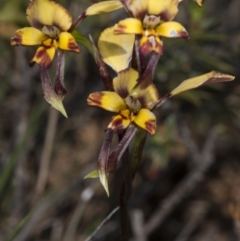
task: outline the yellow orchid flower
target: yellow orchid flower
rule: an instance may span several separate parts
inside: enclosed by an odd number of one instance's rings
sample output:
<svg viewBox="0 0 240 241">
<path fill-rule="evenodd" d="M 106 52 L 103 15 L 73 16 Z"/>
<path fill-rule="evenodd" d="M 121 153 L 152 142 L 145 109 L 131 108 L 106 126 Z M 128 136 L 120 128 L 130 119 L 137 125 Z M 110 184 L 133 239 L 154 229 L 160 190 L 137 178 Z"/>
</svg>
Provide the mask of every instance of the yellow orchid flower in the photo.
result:
<svg viewBox="0 0 240 241">
<path fill-rule="evenodd" d="M 114 30 L 114 34 L 135 34 L 141 36 L 140 41 L 140 51 L 145 55 L 150 52 L 154 51 L 160 54 L 163 52 L 162 48 L 163 44 L 161 38 L 161 37 L 176 38 L 188 38 L 188 34 L 185 28 L 178 22 L 170 21 L 174 18 L 178 11 L 178 5 L 181 0 L 126 0 L 122 2 L 125 4 L 125 8 L 133 15 L 133 18 L 128 18 L 119 22 L 119 23 L 115 25 Z"/>
<path fill-rule="evenodd" d="M 26 13 L 28 21 L 31 27 L 27 27 L 17 30 L 14 37 L 11 40 L 11 45 L 15 46 L 19 45 L 30 46 L 36 46 L 40 45 L 37 50 L 34 56 L 30 62 L 32 66 L 35 62 L 44 68 L 48 68 L 51 64 L 55 55 L 56 49 L 59 48 L 66 51 L 72 51 L 77 53 L 81 52 L 73 36 L 68 31 L 72 25 L 72 18 L 70 14 L 64 7 L 57 3 L 53 1 L 47 0 L 31 0 L 28 6 Z"/>
<path fill-rule="evenodd" d="M 150 111 L 152 107 L 156 104 L 159 98 L 157 90 L 154 85 L 155 84 L 150 84 L 147 88 L 143 89 L 134 89 L 137 83 L 138 76 L 138 72 L 131 68 L 129 68 L 118 73 L 118 76 L 113 79 L 113 86 L 114 92 L 107 91 L 97 92 L 90 94 L 87 100 L 88 105 L 92 106 L 96 106 L 104 109 L 109 111 L 117 113 L 117 115 L 113 117 L 109 124 L 107 128 L 109 128 L 116 132 L 120 131 L 127 128 L 133 122 L 138 126 L 146 130 L 149 134 L 153 135 L 156 130 L 156 118 L 154 114 Z"/>
</svg>

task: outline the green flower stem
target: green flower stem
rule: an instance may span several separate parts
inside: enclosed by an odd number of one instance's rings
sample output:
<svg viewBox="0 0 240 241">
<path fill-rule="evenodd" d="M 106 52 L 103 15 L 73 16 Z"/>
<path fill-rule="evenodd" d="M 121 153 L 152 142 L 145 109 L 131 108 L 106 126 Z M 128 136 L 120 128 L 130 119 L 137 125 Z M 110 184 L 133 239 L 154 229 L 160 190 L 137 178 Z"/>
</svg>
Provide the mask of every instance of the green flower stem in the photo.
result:
<svg viewBox="0 0 240 241">
<path fill-rule="evenodd" d="M 145 130 L 139 128 L 136 134 L 134 143 L 133 147 L 132 154 L 130 162 L 131 166 L 132 179 L 134 178 L 135 174 L 141 160 L 142 154 L 143 149 L 145 144 L 147 133 Z"/>
<path fill-rule="evenodd" d="M 82 45 L 94 56 L 93 48 L 89 40 L 82 34 L 76 30 L 75 30 L 71 33 L 75 39 L 76 42 Z"/>
</svg>

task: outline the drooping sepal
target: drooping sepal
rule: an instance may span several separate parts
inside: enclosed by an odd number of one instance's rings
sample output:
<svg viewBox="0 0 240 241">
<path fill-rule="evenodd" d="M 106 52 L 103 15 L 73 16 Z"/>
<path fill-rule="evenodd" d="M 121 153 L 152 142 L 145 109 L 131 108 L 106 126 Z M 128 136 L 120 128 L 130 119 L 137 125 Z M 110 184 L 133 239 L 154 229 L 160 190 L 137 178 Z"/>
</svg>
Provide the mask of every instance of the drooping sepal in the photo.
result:
<svg viewBox="0 0 240 241">
<path fill-rule="evenodd" d="M 100 181 L 102 184 L 108 196 L 109 196 L 108 179 L 107 180 L 108 170 L 108 166 L 112 163 L 109 163 L 108 159 L 111 145 L 112 139 L 114 133 L 111 129 L 107 129 L 106 132 L 106 137 L 102 145 L 99 156 L 98 161 L 98 169 Z"/>
<path fill-rule="evenodd" d="M 127 107 L 125 103 L 121 97 L 115 92 L 105 91 L 101 91 L 103 92 L 95 92 L 89 95 L 87 102 L 88 105 L 93 106 L 99 107 L 106 110 L 113 112 L 118 112 L 123 109 L 126 109 Z"/>
<path fill-rule="evenodd" d="M 67 115 L 64 107 L 62 102 L 62 98 L 61 97 L 57 95 L 52 86 L 49 74 L 48 73 L 47 69 L 41 67 L 40 71 L 41 73 L 41 78 L 43 93 L 45 99 L 50 105 L 61 113 L 67 118 Z"/>
</svg>

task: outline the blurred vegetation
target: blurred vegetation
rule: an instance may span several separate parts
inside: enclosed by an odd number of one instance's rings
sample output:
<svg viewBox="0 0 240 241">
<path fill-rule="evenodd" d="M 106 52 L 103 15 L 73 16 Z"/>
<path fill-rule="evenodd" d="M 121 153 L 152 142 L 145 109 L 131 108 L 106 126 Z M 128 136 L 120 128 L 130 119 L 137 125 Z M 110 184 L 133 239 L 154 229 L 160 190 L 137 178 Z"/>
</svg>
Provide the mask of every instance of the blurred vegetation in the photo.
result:
<svg viewBox="0 0 240 241">
<path fill-rule="evenodd" d="M 25 15 L 28 0 L 0 0 L 0 107 L 1 111 L 0 126 L 0 240 L 83 241 L 97 228 L 100 223 L 118 204 L 119 186 L 121 171 L 112 180 L 110 187 L 110 198 L 107 197 L 98 180 L 84 180 L 84 176 L 95 168 L 97 158 L 104 135 L 104 130 L 110 119 L 112 114 L 86 106 L 86 99 L 90 92 L 104 89 L 91 54 L 82 46 L 80 55 L 68 53 L 65 73 L 67 94 L 63 102 L 70 118 L 66 119 L 57 113 L 43 100 L 38 66 L 29 67 L 28 63 L 34 52 L 34 48 L 10 47 L 10 38 L 18 28 L 28 25 Z M 154 241 L 185 240 L 204 241 L 239 240 L 240 200 L 240 120 L 240 88 L 239 84 L 240 72 L 240 33 L 239 0 L 206 0 L 203 8 L 199 8 L 193 1 L 185 0 L 180 5 L 180 11 L 177 18 L 187 29 L 191 38 L 187 40 L 164 39 L 164 54 L 158 65 L 154 80 L 161 95 L 168 93 L 182 81 L 188 78 L 214 70 L 231 74 L 236 76 L 236 80 L 231 83 L 218 84 L 190 91 L 173 98 L 163 105 L 162 109 L 155 112 L 158 118 L 158 129 L 154 137 L 148 137 L 141 164 L 134 180 L 134 192 L 129 208 L 131 221 L 134 226 L 133 212 L 137 210 L 144 216 L 144 225 L 148 223 L 164 201 L 168 200 L 175 189 L 197 167 L 189 147 L 193 142 L 201 151 L 213 128 L 218 133 L 214 147 L 212 164 L 208 167 L 200 181 L 173 206 L 162 224 L 149 231 L 147 240 Z M 96 42 L 101 31 L 126 16 L 123 10 L 114 13 L 88 18 L 77 28 L 87 37 L 90 33 Z M 117 214 L 101 228 L 94 240 L 120 240 Z M 92 2 L 75 0 L 71 1 L 59 0 L 72 14 L 75 18 Z M 191 137 L 187 139 L 188 130 Z M 42 162 L 47 163 L 43 168 Z"/>
</svg>

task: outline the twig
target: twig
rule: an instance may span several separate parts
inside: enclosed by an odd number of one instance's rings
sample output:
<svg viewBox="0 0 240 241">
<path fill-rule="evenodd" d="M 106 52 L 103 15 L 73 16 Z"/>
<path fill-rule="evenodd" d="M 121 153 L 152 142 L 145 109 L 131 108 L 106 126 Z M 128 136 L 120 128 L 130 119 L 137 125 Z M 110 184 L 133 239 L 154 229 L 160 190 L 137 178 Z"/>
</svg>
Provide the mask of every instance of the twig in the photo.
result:
<svg viewBox="0 0 240 241">
<path fill-rule="evenodd" d="M 143 212 L 141 210 L 137 209 L 136 209 L 132 211 L 131 218 L 131 222 L 134 235 L 134 241 L 145 241 L 147 240 L 143 229 L 144 218 L 143 217 Z"/>
<path fill-rule="evenodd" d="M 203 202 L 194 202 L 192 206 L 190 207 L 189 214 L 193 217 L 190 217 L 190 219 L 187 224 L 182 231 L 175 240 L 176 241 L 185 241 L 190 240 L 189 238 L 192 233 L 203 219 L 208 209 L 208 207 L 207 203 Z"/>
<path fill-rule="evenodd" d="M 50 110 L 46 132 L 43 149 L 42 155 L 40 161 L 40 168 L 37 182 L 36 187 L 36 196 L 39 197 L 43 192 L 45 188 L 47 182 L 49 167 L 51 156 L 54 139 L 56 131 L 58 116 L 59 116 L 58 112 L 54 109 L 51 108 Z"/>
<path fill-rule="evenodd" d="M 209 134 L 204 146 L 202 152 L 198 152 L 197 150 L 189 150 L 192 157 L 197 165 L 195 169 L 188 174 L 177 186 L 168 197 L 165 198 L 159 205 L 159 207 L 147 223 L 145 224 L 144 229 L 146 235 L 148 235 L 165 220 L 166 216 L 170 214 L 176 206 L 178 204 L 188 195 L 193 191 L 195 187 L 203 178 L 205 173 L 213 162 L 214 162 L 213 151 L 214 146 L 216 138 L 216 134 L 213 129 Z M 185 127 L 182 131 L 187 130 L 185 125 Z"/>
<path fill-rule="evenodd" d="M 63 241 L 69 241 L 74 240 L 74 238 L 77 228 L 85 209 L 88 202 L 90 201 L 94 194 L 97 188 L 98 186 L 99 188 L 99 182 L 95 182 L 93 186 L 84 189 L 79 198 L 78 204 L 73 213 L 73 215 L 70 221 L 64 236 Z"/>
<path fill-rule="evenodd" d="M 93 240 L 93 238 L 96 234 L 109 219 L 119 210 L 119 206 L 117 207 L 103 220 L 97 228 L 92 234 L 92 235 L 88 237 L 85 241 L 89 241 Z"/>
</svg>

